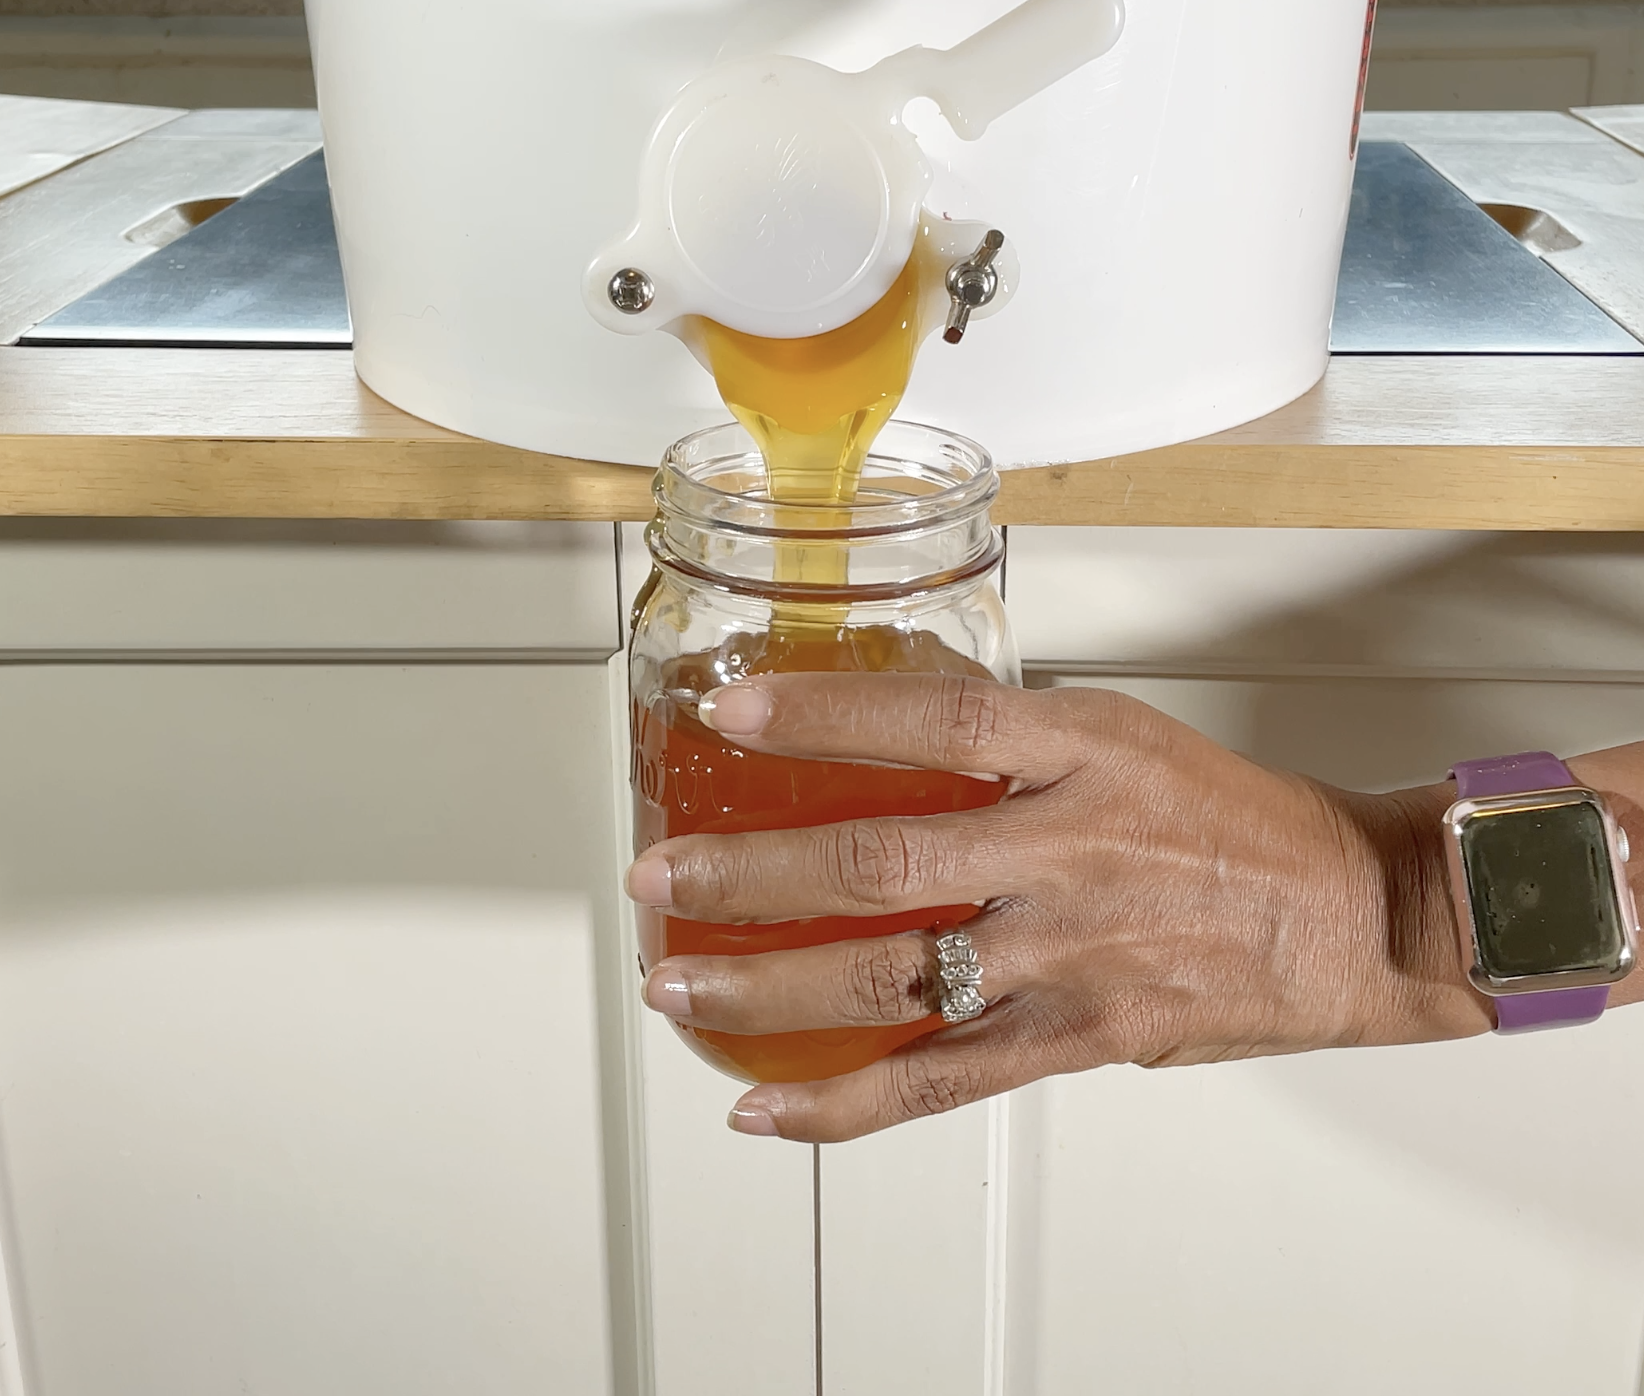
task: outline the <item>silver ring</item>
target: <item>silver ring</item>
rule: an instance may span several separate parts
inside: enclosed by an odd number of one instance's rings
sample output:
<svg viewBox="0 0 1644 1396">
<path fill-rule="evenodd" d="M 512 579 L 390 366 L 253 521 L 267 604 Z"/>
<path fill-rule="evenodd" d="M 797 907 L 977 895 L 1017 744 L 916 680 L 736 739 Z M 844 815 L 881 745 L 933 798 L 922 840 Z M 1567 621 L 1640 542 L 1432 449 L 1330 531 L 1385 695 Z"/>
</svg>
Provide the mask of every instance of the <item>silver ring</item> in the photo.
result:
<svg viewBox="0 0 1644 1396">
<path fill-rule="evenodd" d="M 936 942 L 941 978 L 940 1008 L 945 1023 L 956 1024 L 971 1021 L 983 1014 L 988 1006 L 979 991 L 984 972 L 969 936 L 961 931 L 941 936 Z"/>
</svg>

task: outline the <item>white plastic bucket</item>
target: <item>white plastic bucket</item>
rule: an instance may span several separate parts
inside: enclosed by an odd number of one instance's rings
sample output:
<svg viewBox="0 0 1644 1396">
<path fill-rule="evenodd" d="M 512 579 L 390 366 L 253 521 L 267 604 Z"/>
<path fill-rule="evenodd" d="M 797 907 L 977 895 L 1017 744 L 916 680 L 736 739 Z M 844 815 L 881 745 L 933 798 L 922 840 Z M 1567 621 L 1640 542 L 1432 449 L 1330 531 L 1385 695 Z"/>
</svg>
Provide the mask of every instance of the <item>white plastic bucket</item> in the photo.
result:
<svg viewBox="0 0 1644 1396">
<path fill-rule="evenodd" d="M 464 433 L 557 454 L 651 466 L 673 438 L 726 417 L 708 377 L 672 336 L 619 337 L 595 325 L 579 295 L 583 267 L 631 219 L 644 137 L 674 92 L 724 52 L 786 51 L 854 70 L 916 43 L 946 48 L 1005 13 L 1014 0 L 362 0 L 307 0 L 329 170 L 356 338 L 355 363 L 365 383 L 405 410 Z M 1322 375 L 1353 170 L 1352 145 L 1368 0 L 1131 0 L 1127 33 L 1113 52 L 1000 120 L 979 143 L 960 143 L 933 111 L 910 115 L 939 171 L 930 202 L 940 213 L 995 222 L 1013 239 L 1024 269 L 1018 298 L 956 348 L 930 343 L 900 414 L 975 436 L 1006 466 L 1100 458 L 1195 437 L 1257 417 L 1304 393 Z"/>
</svg>

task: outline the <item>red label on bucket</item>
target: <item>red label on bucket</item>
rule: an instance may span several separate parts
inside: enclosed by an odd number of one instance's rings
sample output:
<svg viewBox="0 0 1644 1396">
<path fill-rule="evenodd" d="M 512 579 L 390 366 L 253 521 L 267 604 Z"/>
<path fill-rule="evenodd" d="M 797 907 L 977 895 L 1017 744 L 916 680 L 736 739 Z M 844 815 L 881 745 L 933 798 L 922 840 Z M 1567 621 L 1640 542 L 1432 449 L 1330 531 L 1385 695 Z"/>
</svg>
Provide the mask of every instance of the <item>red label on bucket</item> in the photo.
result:
<svg viewBox="0 0 1644 1396">
<path fill-rule="evenodd" d="M 1360 129 L 1366 94 L 1378 0 L 1368 0 L 1360 69 L 1350 141 L 1349 159 L 1356 158 Z"/>
</svg>

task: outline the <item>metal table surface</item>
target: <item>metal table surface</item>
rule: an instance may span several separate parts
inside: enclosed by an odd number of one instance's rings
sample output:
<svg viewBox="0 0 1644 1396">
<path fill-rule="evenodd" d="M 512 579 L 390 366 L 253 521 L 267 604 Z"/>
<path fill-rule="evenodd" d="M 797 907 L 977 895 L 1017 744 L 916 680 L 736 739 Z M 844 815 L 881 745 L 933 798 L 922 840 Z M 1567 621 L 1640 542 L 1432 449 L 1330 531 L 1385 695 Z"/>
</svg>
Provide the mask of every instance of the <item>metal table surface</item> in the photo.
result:
<svg viewBox="0 0 1644 1396">
<path fill-rule="evenodd" d="M 1366 142 L 1361 146 L 1339 284 L 1331 350 L 1338 353 L 1549 353 L 1644 354 L 1642 343 L 1409 148 L 1399 142 Z"/>
<path fill-rule="evenodd" d="M 322 151 L 292 166 L 119 275 L 55 313 L 20 338 L 23 345 L 349 348 L 352 336 Z"/>
</svg>

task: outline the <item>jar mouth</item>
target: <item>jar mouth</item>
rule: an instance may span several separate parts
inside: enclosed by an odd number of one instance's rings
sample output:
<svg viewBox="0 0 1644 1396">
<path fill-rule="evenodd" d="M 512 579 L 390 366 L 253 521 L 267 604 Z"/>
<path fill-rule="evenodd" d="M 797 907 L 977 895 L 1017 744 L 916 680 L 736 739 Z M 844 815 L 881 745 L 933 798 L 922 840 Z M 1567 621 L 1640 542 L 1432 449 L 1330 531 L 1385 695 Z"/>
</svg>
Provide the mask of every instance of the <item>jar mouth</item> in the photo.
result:
<svg viewBox="0 0 1644 1396">
<path fill-rule="evenodd" d="M 784 502 L 772 499 L 765 461 L 751 435 L 740 424 L 730 423 L 697 431 L 675 443 L 665 455 L 652 489 L 660 511 L 690 522 L 751 537 L 843 541 L 875 539 L 935 527 L 949 527 L 986 513 L 998 492 L 998 479 L 991 456 L 982 446 L 957 434 L 915 423 L 893 420 L 883 428 L 863 467 L 856 500 L 849 504 Z"/>
<path fill-rule="evenodd" d="M 653 523 L 647 539 L 654 560 L 660 566 L 714 590 L 761 600 L 821 606 L 847 606 L 874 602 L 907 601 L 944 593 L 953 588 L 980 582 L 995 573 L 1004 558 L 1003 539 L 991 529 L 981 547 L 964 560 L 944 570 L 919 572 L 905 577 L 847 581 L 838 584 L 775 580 L 767 571 L 744 576 L 724 565 L 706 565 L 672 548 Z"/>
</svg>

